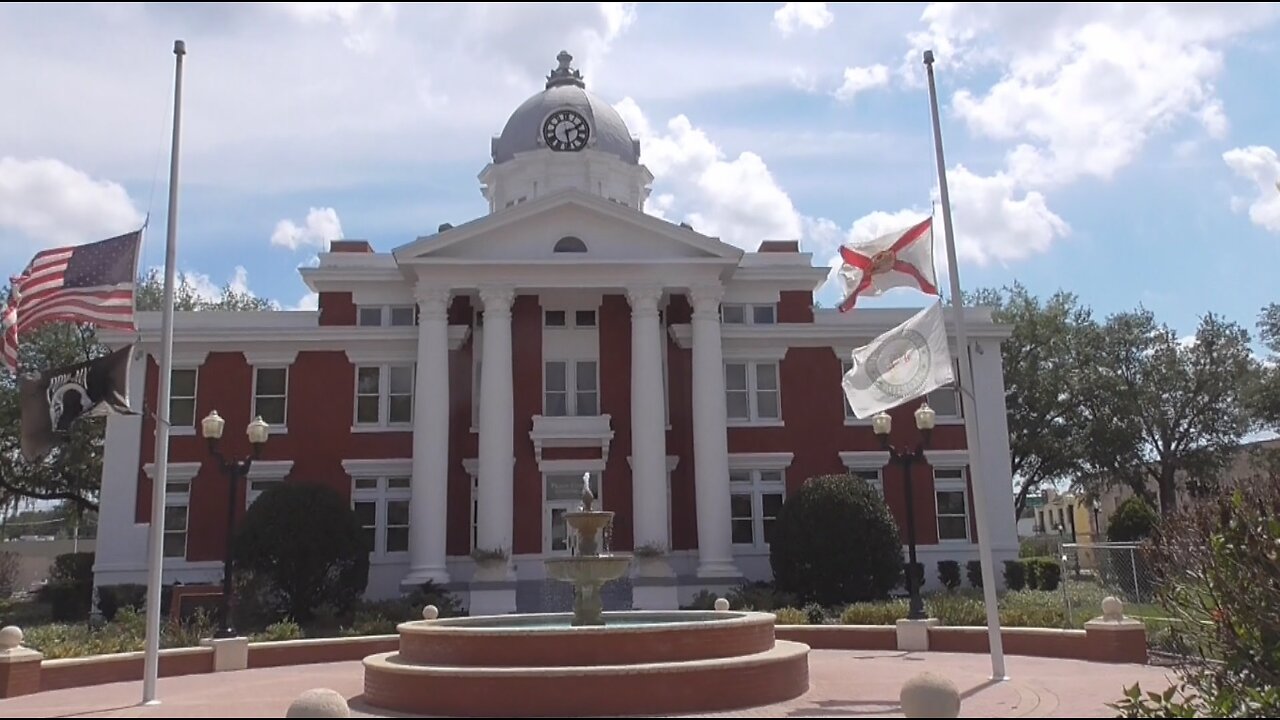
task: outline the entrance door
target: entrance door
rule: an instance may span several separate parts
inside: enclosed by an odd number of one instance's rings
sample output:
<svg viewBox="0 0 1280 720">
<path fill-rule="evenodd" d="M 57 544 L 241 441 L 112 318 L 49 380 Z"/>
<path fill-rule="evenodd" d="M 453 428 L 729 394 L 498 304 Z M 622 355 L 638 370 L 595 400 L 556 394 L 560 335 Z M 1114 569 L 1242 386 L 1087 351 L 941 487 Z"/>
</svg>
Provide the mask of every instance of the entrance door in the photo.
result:
<svg viewBox="0 0 1280 720">
<path fill-rule="evenodd" d="M 564 518 L 566 512 L 575 511 L 581 509 L 582 473 L 555 473 L 544 475 L 544 488 L 543 549 L 545 553 L 555 555 L 567 555 L 570 551 L 569 530 Z M 600 476 L 599 472 L 591 472 L 590 477 L 590 484 L 592 492 L 596 499 L 595 508 L 601 509 Z"/>
</svg>

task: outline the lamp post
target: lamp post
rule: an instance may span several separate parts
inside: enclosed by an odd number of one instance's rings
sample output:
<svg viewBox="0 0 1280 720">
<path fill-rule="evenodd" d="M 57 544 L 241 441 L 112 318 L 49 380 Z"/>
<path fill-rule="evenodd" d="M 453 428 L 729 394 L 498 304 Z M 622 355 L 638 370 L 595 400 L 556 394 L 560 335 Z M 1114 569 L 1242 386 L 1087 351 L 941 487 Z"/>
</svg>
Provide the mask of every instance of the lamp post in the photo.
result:
<svg viewBox="0 0 1280 720">
<path fill-rule="evenodd" d="M 201 421 L 202 436 L 207 440 L 210 452 L 217 461 L 221 469 L 228 477 L 228 504 L 226 528 L 226 540 L 223 564 L 222 594 L 219 611 L 219 627 L 214 638 L 231 638 L 236 636 L 236 632 L 232 626 L 230 608 L 233 563 L 232 558 L 232 534 L 234 526 L 237 492 L 237 486 L 249 473 L 253 460 L 258 459 L 269 435 L 269 426 L 259 416 L 249 423 L 246 431 L 252 450 L 251 455 L 242 459 L 228 459 L 221 451 L 220 444 L 225 423 L 215 410 Z"/>
<path fill-rule="evenodd" d="M 914 412 L 916 425 L 923 439 L 914 448 L 904 449 L 892 445 L 889 440 L 893 420 L 887 413 L 881 412 L 873 417 L 873 431 L 878 437 L 883 448 L 889 451 L 891 461 L 902 465 L 905 491 L 909 558 L 907 573 L 907 585 L 910 597 L 908 620 L 922 620 L 926 618 L 919 585 L 921 578 L 916 577 L 917 556 L 913 486 L 911 469 L 914 462 L 926 460 L 924 452 L 928 445 L 936 422 L 936 413 L 926 402 Z"/>
</svg>

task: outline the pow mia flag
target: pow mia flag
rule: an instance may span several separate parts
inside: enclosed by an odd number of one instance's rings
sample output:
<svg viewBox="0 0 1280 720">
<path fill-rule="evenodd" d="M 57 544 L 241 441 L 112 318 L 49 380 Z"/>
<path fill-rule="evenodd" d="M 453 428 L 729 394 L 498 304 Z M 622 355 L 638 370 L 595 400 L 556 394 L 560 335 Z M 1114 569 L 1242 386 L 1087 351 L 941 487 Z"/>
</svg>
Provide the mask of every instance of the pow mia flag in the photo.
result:
<svg viewBox="0 0 1280 720">
<path fill-rule="evenodd" d="M 27 375 L 20 378 L 21 426 L 21 447 L 24 458 L 31 463 L 44 455 L 54 446 L 67 438 L 74 422 L 81 418 L 114 414 L 131 414 L 128 399 L 128 374 L 133 346 L 129 345 L 97 359 L 65 367 L 48 370 L 38 375 Z"/>
</svg>

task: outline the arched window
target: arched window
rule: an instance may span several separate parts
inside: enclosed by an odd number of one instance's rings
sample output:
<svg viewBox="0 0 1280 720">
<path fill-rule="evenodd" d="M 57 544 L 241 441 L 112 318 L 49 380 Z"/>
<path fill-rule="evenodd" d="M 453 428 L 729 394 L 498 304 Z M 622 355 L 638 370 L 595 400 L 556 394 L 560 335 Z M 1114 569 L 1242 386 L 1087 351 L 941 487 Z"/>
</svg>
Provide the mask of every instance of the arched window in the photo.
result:
<svg viewBox="0 0 1280 720">
<path fill-rule="evenodd" d="M 587 252 L 587 248 L 584 242 L 580 238 L 573 236 L 565 236 L 558 240 L 553 249 L 554 253 L 583 253 Z"/>
</svg>

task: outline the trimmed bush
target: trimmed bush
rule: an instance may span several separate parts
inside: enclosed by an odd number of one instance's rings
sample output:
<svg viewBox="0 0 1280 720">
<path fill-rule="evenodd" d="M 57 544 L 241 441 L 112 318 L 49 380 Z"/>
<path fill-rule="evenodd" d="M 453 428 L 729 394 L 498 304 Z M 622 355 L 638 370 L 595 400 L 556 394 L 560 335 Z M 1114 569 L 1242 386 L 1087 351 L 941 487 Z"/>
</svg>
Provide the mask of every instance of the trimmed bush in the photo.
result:
<svg viewBox="0 0 1280 720">
<path fill-rule="evenodd" d="M 147 586 L 139 584 L 119 584 L 115 585 L 102 586 L 98 587 L 98 599 L 99 611 L 105 620 L 109 621 L 114 620 L 119 610 L 125 608 L 140 612 L 145 608 Z"/>
<path fill-rule="evenodd" d="M 809 615 L 803 610 L 791 607 L 784 607 L 772 611 L 775 615 L 775 624 L 780 625 L 808 625 Z"/>
<path fill-rule="evenodd" d="M 1043 591 L 1053 591 L 1058 589 L 1060 585 L 1062 573 L 1061 565 L 1055 559 L 1043 558 L 1034 561 L 1038 567 L 1036 573 L 1037 580 L 1035 589 Z"/>
<path fill-rule="evenodd" d="M 709 591 L 702 589 L 694 596 L 689 604 L 680 606 L 681 610 L 714 610 L 714 606 L 717 596 Z"/>
<path fill-rule="evenodd" d="M 452 593 L 428 580 L 412 592 L 406 599 L 409 606 L 408 616 L 404 619 L 412 620 L 421 619 L 421 612 L 426 605 L 434 605 L 438 608 L 440 618 L 458 617 L 466 614 L 461 601 Z"/>
<path fill-rule="evenodd" d="M 1004 575 L 1006 587 L 1009 591 L 1016 591 L 1023 590 L 1026 586 L 1026 568 L 1020 560 L 1006 560 L 1004 563 Z"/>
<path fill-rule="evenodd" d="M 958 561 L 948 560 L 938 561 L 938 577 L 941 584 L 946 588 L 948 592 L 953 592 L 960 587 L 961 583 L 960 567 Z"/>
<path fill-rule="evenodd" d="M 900 535 L 886 505 L 865 482 L 849 475 L 833 475 L 812 478 L 786 499 L 777 517 L 771 542 L 770 558 L 777 589 L 794 594 L 803 601 L 830 606 L 851 602 L 886 598 L 902 576 L 902 555 Z"/>
<path fill-rule="evenodd" d="M 938 619 L 943 626 L 979 626 L 986 625 L 985 607 L 981 599 L 959 594 L 952 595 L 940 594 L 926 599 L 926 608 L 929 617 Z"/>
<path fill-rule="evenodd" d="M 972 588 L 981 589 L 983 585 L 982 571 L 981 562 L 975 560 L 966 562 L 966 571 L 968 582 Z"/>
<path fill-rule="evenodd" d="M 1019 558 L 1024 559 L 1028 558 L 1059 554 L 1063 538 L 1057 535 L 1038 535 L 1033 537 L 1022 538 L 1019 542 Z"/>
<path fill-rule="evenodd" d="M 1149 504 L 1137 497 L 1130 497 L 1121 503 L 1108 521 L 1106 534 L 1109 542 L 1137 542 L 1151 537 L 1159 523 L 1159 517 Z"/>
<path fill-rule="evenodd" d="M 783 607 L 794 607 L 799 604 L 795 594 L 781 592 L 776 589 L 773 583 L 758 581 L 756 582 L 745 582 L 728 593 L 726 597 L 732 609 L 739 610 L 769 611 Z"/>
<path fill-rule="evenodd" d="M 885 602 L 865 603 L 857 603 L 847 606 L 841 615 L 840 620 L 841 624 L 852 625 L 894 625 L 898 619 L 906 619 L 909 609 L 908 602 L 904 600 L 893 600 Z"/>
<path fill-rule="evenodd" d="M 301 627 L 296 623 L 290 620 L 284 620 L 272 624 L 266 627 L 264 631 L 253 636 L 253 641 L 284 641 L 301 639 L 305 637 Z"/>
<path fill-rule="evenodd" d="M 331 488 L 311 483 L 281 483 L 264 491 L 248 510 L 234 537 L 233 550 L 237 572 L 250 573 L 256 584 L 257 601 L 281 619 L 287 617 L 304 624 L 310 621 L 320 604 L 329 604 L 339 615 L 348 613 L 367 585 L 369 560 L 359 521 L 346 501 Z"/>
<path fill-rule="evenodd" d="M 810 603 L 804 606 L 803 610 L 807 616 L 808 624 L 815 625 L 820 625 L 825 624 L 826 614 L 823 607 L 815 603 Z"/>
<path fill-rule="evenodd" d="M 38 590 L 37 597 L 40 601 L 50 605 L 52 617 L 55 621 L 78 621 L 87 619 L 92 606 L 92 594 L 94 553 L 85 552 L 81 553 L 66 553 L 57 556 L 51 569 L 48 583 Z"/>
</svg>

